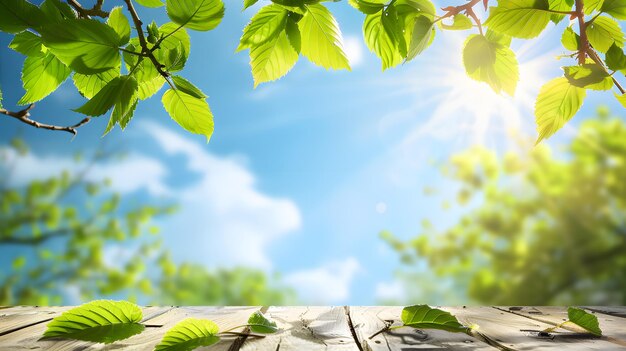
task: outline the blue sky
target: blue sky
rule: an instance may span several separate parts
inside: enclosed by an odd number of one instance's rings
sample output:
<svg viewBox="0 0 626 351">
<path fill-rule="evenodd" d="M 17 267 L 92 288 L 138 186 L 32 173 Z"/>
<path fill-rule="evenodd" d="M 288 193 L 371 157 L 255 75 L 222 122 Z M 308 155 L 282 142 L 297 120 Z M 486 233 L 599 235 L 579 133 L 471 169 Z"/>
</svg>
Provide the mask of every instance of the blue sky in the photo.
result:
<svg viewBox="0 0 626 351">
<path fill-rule="evenodd" d="M 483 144 L 501 153 L 513 146 L 508 137 L 512 129 L 534 138 L 533 100 L 543 82 L 560 75 L 559 67 L 567 63 L 555 60 L 563 24 L 556 28 L 551 24 L 545 34 L 533 42 L 515 41 L 513 47 L 520 61 L 522 77 L 515 99 L 494 95 L 487 86 L 472 81 L 463 74 L 460 49 L 467 32 L 438 32 L 434 45 L 410 63 L 381 73 L 379 60 L 363 44 L 361 32 L 363 17 L 345 2 L 326 3 L 340 23 L 353 71 L 326 71 L 302 57 L 290 73 L 281 80 L 253 88 L 247 52 L 235 53 L 241 30 L 264 1 L 241 13 L 241 2 L 226 1 L 226 15 L 220 26 L 211 32 L 191 32 L 191 55 L 183 74 L 210 96 L 208 101 L 215 116 L 215 133 L 208 145 L 203 137 L 186 133 L 171 120 L 162 108 L 159 94 L 140 104 L 130 125 L 124 132 L 116 130 L 102 139 L 107 117 L 96 118 L 73 139 L 66 134 L 38 130 L 4 118 L 0 132 L 3 143 L 19 132 L 33 148 L 32 159 L 23 161 L 14 183 L 53 174 L 67 164 L 76 151 L 96 150 L 102 142 L 124 149 L 130 154 L 125 161 L 98 165 L 92 177 L 112 177 L 114 189 L 139 201 L 176 201 L 182 206 L 179 213 L 160 222 L 167 243 L 177 260 L 193 260 L 211 267 L 243 264 L 282 274 L 284 281 L 296 287 L 305 302 L 331 304 L 374 304 L 379 298 L 402 297 L 401 288 L 393 277 L 399 263 L 396 255 L 377 237 L 384 228 L 405 239 L 417 233 L 423 217 L 442 227 L 453 224 L 459 212 L 442 210 L 440 199 L 423 196 L 424 187 L 440 188 L 442 198 L 452 193 L 449 184 L 443 183 L 434 164 L 474 144 Z M 84 102 L 69 80 L 58 91 L 37 105 L 32 118 L 57 124 L 75 124 L 82 116 L 69 111 Z M 12 108 L 23 92 L 18 83 L 23 56 L 6 49 L 11 37 L 1 34 L 0 77 L 5 107 Z M 580 114 L 549 143 L 557 145 L 573 136 L 578 121 L 592 115 L 597 104 L 608 104 L 614 112 L 620 110 L 610 93 L 590 93 Z M 145 22 L 154 17 L 159 25 L 168 21 L 163 10 L 139 9 Z"/>
</svg>

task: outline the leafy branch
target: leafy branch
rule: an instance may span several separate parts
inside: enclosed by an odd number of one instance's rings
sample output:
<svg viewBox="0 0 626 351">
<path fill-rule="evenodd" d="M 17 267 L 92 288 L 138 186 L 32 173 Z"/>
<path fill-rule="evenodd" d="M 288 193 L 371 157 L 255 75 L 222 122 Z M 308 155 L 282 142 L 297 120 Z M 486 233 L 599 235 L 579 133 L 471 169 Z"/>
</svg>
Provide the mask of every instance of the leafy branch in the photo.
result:
<svg viewBox="0 0 626 351">
<path fill-rule="evenodd" d="M 102 11 L 102 7 L 104 3 L 104 0 L 97 0 L 97 1 L 92 8 L 88 9 L 83 8 L 79 2 L 75 0 L 67 0 L 68 4 L 74 8 L 81 18 L 89 18 L 93 16 L 104 18 L 107 18 L 110 14 L 106 11 Z"/>
</svg>

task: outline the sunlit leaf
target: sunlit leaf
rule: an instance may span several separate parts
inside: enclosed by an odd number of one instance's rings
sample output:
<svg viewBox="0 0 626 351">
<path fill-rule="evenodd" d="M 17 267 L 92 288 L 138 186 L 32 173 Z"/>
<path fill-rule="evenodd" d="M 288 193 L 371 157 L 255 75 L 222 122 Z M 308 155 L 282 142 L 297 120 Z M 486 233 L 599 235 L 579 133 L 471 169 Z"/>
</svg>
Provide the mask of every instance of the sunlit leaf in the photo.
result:
<svg viewBox="0 0 626 351">
<path fill-rule="evenodd" d="M 407 60 L 410 60 L 421 53 L 431 44 L 435 34 L 433 23 L 431 19 L 426 16 L 420 16 L 416 17 L 413 29 L 407 56 Z"/>
<path fill-rule="evenodd" d="M 620 94 L 614 93 L 615 96 L 619 103 L 625 108 L 626 108 L 626 94 Z"/>
<path fill-rule="evenodd" d="M 620 0 L 604 0 L 602 4 L 601 11 L 607 13 L 616 18 L 622 20 L 626 20 L 626 1 Z"/>
<path fill-rule="evenodd" d="M 612 18 L 605 16 L 599 16 L 587 26 L 586 31 L 590 44 L 597 50 L 606 53 L 610 48 L 614 43 L 619 47 L 624 47 L 624 35 L 618 23 Z"/>
<path fill-rule="evenodd" d="M 161 7 L 164 5 L 162 1 L 160 0 L 135 0 L 137 3 L 143 6 L 152 8 L 156 8 Z"/>
<path fill-rule="evenodd" d="M 485 82 L 490 85 L 495 92 L 499 93 L 503 90 L 513 97 L 519 78 L 519 70 L 517 60 L 512 50 L 498 43 L 489 41 L 485 36 L 479 35 L 472 35 L 467 39 L 463 52 L 463 62 L 468 75 L 472 78 L 479 81 Z"/>
<path fill-rule="evenodd" d="M 455 317 L 448 312 L 438 309 L 429 307 L 428 305 L 415 305 L 411 306 L 407 306 L 402 310 L 401 319 L 404 325 L 410 327 L 428 329 L 438 329 L 453 332 L 467 332 L 468 328 L 459 323 L 456 317 Z"/>
<path fill-rule="evenodd" d="M 51 338 L 74 339 L 108 344 L 109 343 L 127 338 L 143 331 L 144 326 L 138 323 L 142 320 L 142 312 L 139 307 L 129 302 L 123 301 L 97 300 L 82 305 L 65 312 L 47 324 L 47 329 L 44 334 L 45 339 Z"/>
<path fill-rule="evenodd" d="M 165 109 L 173 120 L 186 130 L 192 133 L 199 134 L 206 136 L 208 142 L 213 132 L 214 127 L 213 116 L 208 104 L 204 99 L 200 99 L 178 90 L 169 89 L 163 94 L 162 101 Z"/>
<path fill-rule="evenodd" d="M 30 56 L 25 59 L 22 71 L 22 78 L 23 86 L 26 92 L 24 96 L 19 100 L 18 104 L 29 104 L 41 100 L 57 89 L 68 77 L 72 71 L 60 61 L 50 52 L 45 55 L 41 56 Z"/>
<path fill-rule="evenodd" d="M 453 20 L 451 24 L 446 24 L 446 23 L 442 21 L 440 22 L 441 26 L 441 28 L 449 30 L 463 30 L 470 29 L 474 26 L 473 25 L 472 21 L 466 15 L 460 14 L 456 14 L 453 18 Z"/>
<path fill-rule="evenodd" d="M 575 33 L 571 27 L 567 27 L 563 33 L 561 38 L 561 42 L 564 48 L 571 51 L 577 51 L 579 46 L 580 36 L 576 33 Z"/>
<path fill-rule="evenodd" d="M 582 309 L 574 307 L 568 307 L 568 317 L 569 321 L 583 328 L 593 334 L 597 336 L 601 336 L 602 334 L 597 317 L 593 314 L 589 313 Z"/>
<path fill-rule="evenodd" d="M 120 56 L 118 50 L 121 40 L 118 34 L 109 26 L 96 20 L 82 19 L 72 19 L 44 26 L 41 31 L 44 45 L 62 62 L 79 73 L 88 74 L 96 73 L 120 66 Z"/>
<path fill-rule="evenodd" d="M 271 4 L 262 8 L 258 13 L 254 15 L 249 23 L 244 29 L 237 51 L 257 45 L 276 38 L 278 35 L 285 27 L 287 20 L 288 11 L 279 5 Z"/>
<path fill-rule="evenodd" d="M 86 98 L 90 99 L 94 96 L 109 82 L 120 75 L 119 69 L 116 68 L 102 72 L 90 75 L 85 75 L 77 73 L 73 74 L 73 80 L 74 84 L 80 93 Z"/>
<path fill-rule="evenodd" d="M 301 36 L 299 28 L 294 16 L 291 13 L 287 21 L 285 28 L 285 32 L 289 41 L 291 45 L 298 54 L 301 50 Z"/>
<path fill-rule="evenodd" d="M 563 67 L 565 74 L 564 74 L 571 84 L 578 87 L 596 90 L 611 90 L 613 83 L 611 76 L 606 72 L 604 68 L 594 63 L 589 63 L 578 66 L 571 66 Z"/>
<path fill-rule="evenodd" d="M 129 105 L 118 103 L 114 105 L 113 110 L 106 128 L 104 134 L 105 135 L 109 133 L 113 129 L 115 125 L 119 125 L 123 131 L 132 118 L 137 105 L 138 99 L 135 95 L 129 102 L 131 104 Z"/>
<path fill-rule="evenodd" d="M 550 10 L 562 12 L 566 12 L 571 11 L 574 4 L 574 0 L 549 0 L 549 6 Z M 565 14 L 551 13 L 551 21 L 556 24 L 565 18 Z"/>
<path fill-rule="evenodd" d="M 549 9 L 549 4 L 548 0 L 498 0 L 498 7 L 490 7 L 489 12 L 489 16 L 485 24 L 490 29 L 513 37 L 522 38 L 533 38 L 539 35 L 545 29 L 551 18 L 552 13 L 548 11 Z"/>
<path fill-rule="evenodd" d="M 537 143 L 546 138 L 552 135 L 561 128 L 575 115 L 582 105 L 586 94 L 586 89 L 574 86 L 564 77 L 560 77 L 552 80 L 546 84 L 541 88 L 535 104 L 535 113 L 538 135 Z"/>
<path fill-rule="evenodd" d="M 77 17 L 73 9 L 66 3 L 59 0 L 46 0 L 41 4 L 40 8 L 45 15 L 48 21 L 61 21 L 65 19 L 74 19 Z"/>
<path fill-rule="evenodd" d="M 258 2 L 258 0 L 244 0 L 244 5 L 243 10 L 244 10 L 252 6 Z"/>
<path fill-rule="evenodd" d="M 167 14 L 172 21 L 178 24 L 193 30 L 202 31 L 207 31 L 213 29 L 219 25 L 224 15 L 224 3 L 220 0 L 168 0 L 166 3 Z"/>
<path fill-rule="evenodd" d="M 347 57 L 343 50 L 343 39 L 337 22 L 328 9 L 320 4 L 314 4 L 310 5 L 306 5 L 307 10 L 303 17 L 299 22 L 299 27 L 302 38 L 301 53 L 314 63 L 328 69 L 350 69 Z"/>
<path fill-rule="evenodd" d="M 106 23 L 113 28 L 120 38 L 120 42 L 119 45 L 123 45 L 127 44 L 130 38 L 131 30 L 130 24 L 128 20 L 124 14 L 121 7 L 115 7 L 110 13 Z"/>
<path fill-rule="evenodd" d="M 294 66 L 298 59 L 298 54 L 290 43 L 284 30 L 273 40 L 251 48 L 250 53 L 250 63 L 255 87 L 260 83 L 272 81 L 280 78 L 286 74 Z"/>
<path fill-rule="evenodd" d="M 252 332 L 264 334 L 269 334 L 277 332 L 278 330 L 277 326 L 275 322 L 270 320 L 263 315 L 260 311 L 254 311 L 249 318 L 247 323 L 250 328 Z"/>
<path fill-rule="evenodd" d="M 161 341 L 155 346 L 155 351 L 189 351 L 202 346 L 209 346 L 216 343 L 221 339 L 216 335 L 219 331 L 218 325 L 209 320 L 204 319 L 188 318 L 178 323 L 166 332 Z"/>
<path fill-rule="evenodd" d="M 136 80 L 133 76 L 124 75 L 124 76 L 117 77 L 108 82 L 97 94 L 83 105 L 74 111 L 90 116 L 98 116 L 104 114 L 112 107 L 117 104 L 120 104 L 124 106 L 131 106 L 138 88 L 138 84 Z"/>
<path fill-rule="evenodd" d="M 384 28 L 382 22 L 382 13 L 375 13 L 366 16 L 363 26 L 364 40 L 369 49 L 381 59 L 383 70 L 398 65 L 403 61 L 403 57 L 398 50 L 392 39 Z"/>
<path fill-rule="evenodd" d="M 14 50 L 24 55 L 29 56 L 40 56 L 44 54 L 43 50 L 41 37 L 29 31 L 24 31 L 15 35 L 12 41 L 10 42 L 9 47 Z"/>
<path fill-rule="evenodd" d="M 621 48 L 614 44 L 613 44 L 607 52 L 605 58 L 605 62 L 608 68 L 614 71 L 617 71 L 626 69 L 626 56 Z"/>
<path fill-rule="evenodd" d="M 353 7 L 361 12 L 365 14 L 375 14 L 383 10 L 385 3 L 381 0 L 349 0 L 348 3 Z"/>
</svg>

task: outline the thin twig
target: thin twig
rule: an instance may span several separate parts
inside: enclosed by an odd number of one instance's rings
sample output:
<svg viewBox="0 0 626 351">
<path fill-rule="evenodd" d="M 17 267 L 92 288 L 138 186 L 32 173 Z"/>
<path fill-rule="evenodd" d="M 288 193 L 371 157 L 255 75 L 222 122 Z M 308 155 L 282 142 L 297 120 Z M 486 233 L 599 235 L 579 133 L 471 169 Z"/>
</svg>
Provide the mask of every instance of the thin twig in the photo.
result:
<svg viewBox="0 0 626 351">
<path fill-rule="evenodd" d="M 83 8 L 81 4 L 76 0 L 67 0 L 68 4 L 74 8 L 81 18 L 89 18 L 92 16 L 107 18 L 110 14 L 106 11 L 102 10 L 102 5 L 103 7 L 104 0 L 97 0 L 96 4 L 90 9 Z"/>
<path fill-rule="evenodd" d="M 588 56 L 598 65 L 604 69 L 606 73 L 610 75 L 614 84 L 622 94 L 626 94 L 626 91 L 613 75 L 611 75 L 604 63 L 598 55 L 596 51 L 588 46 L 587 52 Z"/>
<path fill-rule="evenodd" d="M 3 114 L 7 116 L 12 117 L 26 124 L 30 125 L 34 127 L 43 129 L 68 132 L 74 135 L 78 134 L 77 133 L 77 129 L 82 126 L 86 124 L 90 121 L 90 117 L 85 118 L 76 124 L 71 126 L 60 126 L 41 123 L 37 121 L 30 119 L 30 110 L 34 108 L 35 104 L 31 104 L 26 108 L 22 110 L 15 112 L 4 109 L 0 109 L 0 114 Z"/>
</svg>

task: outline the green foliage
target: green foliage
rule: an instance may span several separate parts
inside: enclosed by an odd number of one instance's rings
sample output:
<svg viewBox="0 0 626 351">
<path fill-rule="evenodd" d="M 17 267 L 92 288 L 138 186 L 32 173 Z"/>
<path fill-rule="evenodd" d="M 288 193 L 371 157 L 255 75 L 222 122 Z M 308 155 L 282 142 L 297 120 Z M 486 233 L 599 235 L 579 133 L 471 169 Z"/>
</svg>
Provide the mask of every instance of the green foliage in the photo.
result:
<svg viewBox="0 0 626 351">
<path fill-rule="evenodd" d="M 222 0 L 145 0 L 136 1 L 141 5 L 154 8 L 163 6 L 172 22 L 159 26 L 154 20 L 144 26 L 131 1 L 126 2 L 126 9 L 114 6 L 108 13 L 95 6 L 91 11 L 98 10 L 91 17 L 58 0 L 45 0 L 39 8 L 25 0 L 0 0 L 0 30 L 15 35 L 9 47 L 27 56 L 22 81 L 27 94 L 17 103 L 26 104 L 43 99 L 71 74 L 78 90 L 88 99 L 95 99 L 99 91 L 123 74 L 133 78 L 137 83 L 129 101 L 108 100 L 85 105 L 102 107 L 93 111 L 83 108 L 90 115 L 98 115 L 115 106 L 104 133 L 117 124 L 124 128 L 131 119 L 137 103 L 158 93 L 165 84 L 171 86 L 162 97 L 166 110 L 185 130 L 210 137 L 213 131 L 213 117 L 201 94 L 186 88 L 194 85 L 190 83 L 183 86 L 171 74 L 183 70 L 190 53 L 190 42 L 186 29 L 206 31 L 216 28 L 224 16 L 224 4 Z M 467 73 L 471 78 L 486 83 L 496 92 L 514 95 L 519 77 L 517 58 L 510 48 L 511 38 L 530 39 L 537 37 L 552 23 L 559 24 L 566 16 L 579 24 L 567 26 L 561 38 L 563 48 L 572 52 L 564 56 L 577 60 L 575 64 L 567 64 L 564 71 L 568 86 L 563 79 L 555 79 L 542 88 L 535 109 L 540 141 L 552 135 L 576 114 L 586 90 L 609 90 L 615 86 L 623 96 L 626 92 L 619 83 L 615 72 L 626 72 L 626 57 L 622 49 L 625 39 L 618 20 L 626 20 L 626 6 L 622 0 L 501 0 L 487 10 L 488 18 L 482 23 L 473 9 L 483 1 L 473 0 L 461 5 L 443 7 L 439 16 L 431 0 L 348 0 L 349 4 L 364 15 L 363 34 L 365 44 L 381 61 L 383 70 L 405 63 L 424 53 L 434 40 L 438 30 L 478 30 L 468 35 L 462 57 Z M 351 69 L 343 47 L 341 30 L 331 11 L 320 0 L 273 0 L 254 15 L 244 29 L 236 51 L 248 49 L 254 86 L 282 78 L 294 67 L 301 54 L 317 65 L 329 69 Z M 243 0 L 243 10 L 255 5 L 258 0 Z M 174 94 L 177 89 L 188 95 Z M 550 103 L 560 100 L 563 106 Z M 128 100 L 120 95 L 112 98 Z M 131 36 L 134 27 L 137 37 Z"/>
<path fill-rule="evenodd" d="M 593 334 L 597 336 L 601 336 L 602 334 L 597 317 L 593 314 L 589 313 L 582 309 L 574 307 L 568 307 L 568 316 L 569 322 L 573 323 L 583 328 Z"/>
<path fill-rule="evenodd" d="M 543 86 L 540 91 L 535 106 L 535 113 L 538 135 L 537 144 L 543 139 L 552 135 L 561 128 L 576 114 L 581 107 L 586 94 L 585 89 L 572 84 L 567 78 L 562 77 L 554 79 Z"/>
<path fill-rule="evenodd" d="M 442 165 L 442 176 L 448 179 L 444 186 L 451 191 L 458 205 L 451 209 L 462 215 L 457 221 L 440 226 L 424 224 L 417 236 L 402 241 L 387 232 L 382 235 L 408 267 L 406 281 L 415 295 L 423 289 L 421 282 L 429 281 L 427 289 L 433 289 L 431 299 L 436 299 L 439 295 L 457 292 L 462 300 L 497 305 L 566 305 L 577 304 L 600 305 L 623 305 L 626 301 L 626 278 L 622 273 L 626 268 L 626 263 L 621 259 L 626 248 L 625 240 L 626 187 L 623 180 L 626 169 L 626 122 L 617 118 L 609 118 L 604 110 L 595 118 L 581 123 L 572 141 L 558 148 L 558 153 L 542 145 L 529 151 L 528 143 L 520 145 L 521 152 L 509 152 L 503 155 L 478 147 L 456 154 Z M 425 298 L 419 294 L 411 299 Z"/>
<path fill-rule="evenodd" d="M 270 320 L 264 315 L 259 311 L 252 314 L 249 318 L 247 324 L 250 328 L 252 332 L 264 334 L 269 334 L 277 332 L 278 330 L 277 326 L 275 322 Z"/>
<path fill-rule="evenodd" d="M 188 351 L 203 346 L 209 346 L 216 343 L 221 339 L 217 335 L 219 331 L 218 325 L 211 321 L 204 319 L 188 318 L 175 325 L 165 333 L 164 338 L 155 346 L 155 351 Z"/>
<path fill-rule="evenodd" d="M 139 307 L 131 303 L 124 301 L 97 300 L 82 305 L 65 312 L 47 324 L 47 328 L 44 334 L 45 339 L 53 338 L 62 339 L 73 339 L 107 344 L 130 337 L 143 331 L 144 327 L 140 322 L 142 318 L 142 312 Z"/>
<path fill-rule="evenodd" d="M 455 317 L 448 312 L 438 309 L 429 307 L 428 305 L 414 305 L 403 308 L 401 318 L 404 326 L 423 329 L 438 329 L 453 332 L 468 332 L 468 328 L 459 323 L 456 317 Z"/>
</svg>

